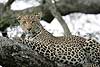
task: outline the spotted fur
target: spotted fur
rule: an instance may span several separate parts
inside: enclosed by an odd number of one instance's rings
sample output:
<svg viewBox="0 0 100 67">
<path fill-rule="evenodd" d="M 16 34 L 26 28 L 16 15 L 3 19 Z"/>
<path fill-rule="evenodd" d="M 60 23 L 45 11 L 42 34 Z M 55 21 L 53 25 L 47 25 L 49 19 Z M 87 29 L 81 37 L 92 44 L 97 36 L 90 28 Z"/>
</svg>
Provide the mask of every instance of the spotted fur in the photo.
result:
<svg viewBox="0 0 100 67">
<path fill-rule="evenodd" d="M 100 44 L 94 40 L 88 39 L 88 40 L 82 37 L 72 35 L 67 37 L 55 37 L 50 33 L 44 29 L 40 23 L 40 19 L 39 15 L 30 16 L 28 15 L 23 15 L 25 16 L 20 16 L 18 17 L 20 24 L 20 25 L 24 31 L 25 33 L 25 38 L 23 39 L 24 43 L 28 44 L 29 46 L 33 48 L 33 50 L 37 51 L 36 52 L 49 60 L 54 61 L 58 63 L 67 64 L 75 66 L 77 65 L 82 65 L 89 62 L 90 63 L 100 64 Z M 81 67 L 83 66 L 79 66 Z"/>
</svg>

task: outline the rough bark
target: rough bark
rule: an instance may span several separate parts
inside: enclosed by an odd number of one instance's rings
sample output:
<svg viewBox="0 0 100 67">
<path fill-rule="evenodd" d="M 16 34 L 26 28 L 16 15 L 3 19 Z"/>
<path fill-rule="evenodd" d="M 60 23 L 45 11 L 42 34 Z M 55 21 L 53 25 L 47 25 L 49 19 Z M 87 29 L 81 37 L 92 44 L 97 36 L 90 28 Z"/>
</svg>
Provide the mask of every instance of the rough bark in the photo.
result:
<svg viewBox="0 0 100 67">
<path fill-rule="evenodd" d="M 7 38 L 1 37 L 0 38 L 0 65 L 2 65 L 4 67 L 57 67 L 57 66 L 54 62 L 50 61 L 39 55 L 34 51 L 33 52 L 32 48 L 28 47 L 29 46 L 24 44 L 18 43 L 17 42 Z"/>
</svg>

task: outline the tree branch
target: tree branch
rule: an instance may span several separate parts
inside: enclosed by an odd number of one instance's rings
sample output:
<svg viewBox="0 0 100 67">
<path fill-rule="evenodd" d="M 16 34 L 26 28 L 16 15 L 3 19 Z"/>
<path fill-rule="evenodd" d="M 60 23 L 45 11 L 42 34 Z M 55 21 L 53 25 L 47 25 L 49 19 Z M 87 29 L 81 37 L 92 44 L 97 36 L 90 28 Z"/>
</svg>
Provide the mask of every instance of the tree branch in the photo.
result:
<svg viewBox="0 0 100 67">
<path fill-rule="evenodd" d="M 8 1 L 5 5 L 3 9 L 3 11 L 10 10 L 11 6 L 11 4 L 16 0 L 8 0 Z"/>
<path fill-rule="evenodd" d="M 55 63 L 50 61 L 39 55 L 34 51 L 31 49 L 33 48 L 31 48 L 24 44 L 24 45 L 15 41 L 2 37 L 0 37 L 0 65 L 2 65 L 4 67 L 56 67 L 56 64 Z"/>
<path fill-rule="evenodd" d="M 57 17 L 57 19 L 63 28 L 64 32 L 65 37 L 66 36 L 71 35 L 71 33 L 68 27 L 68 26 L 64 20 L 61 15 L 56 8 L 55 4 L 52 4 L 51 0 L 46 0 L 46 2 L 52 14 L 56 19 Z"/>
</svg>

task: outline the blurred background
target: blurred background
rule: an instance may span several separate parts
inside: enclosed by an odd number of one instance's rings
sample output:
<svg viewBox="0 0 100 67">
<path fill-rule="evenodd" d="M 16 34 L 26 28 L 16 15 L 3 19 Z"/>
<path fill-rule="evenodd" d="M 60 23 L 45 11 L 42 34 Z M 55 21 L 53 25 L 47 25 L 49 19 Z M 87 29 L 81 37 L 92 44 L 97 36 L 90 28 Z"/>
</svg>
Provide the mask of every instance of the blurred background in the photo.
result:
<svg viewBox="0 0 100 67">
<path fill-rule="evenodd" d="M 72 35 L 76 35 L 81 36 L 87 38 L 91 38 L 95 39 L 100 42 L 100 13 L 100 0 L 0 0 L 0 36 L 3 36 L 11 38 L 14 37 L 20 37 L 23 32 L 19 25 L 18 20 L 17 22 L 16 17 L 17 15 L 26 14 L 33 14 L 35 12 L 41 12 L 42 14 L 42 16 L 41 21 L 40 21 L 44 28 L 55 36 L 59 37 L 60 36 Z"/>
</svg>

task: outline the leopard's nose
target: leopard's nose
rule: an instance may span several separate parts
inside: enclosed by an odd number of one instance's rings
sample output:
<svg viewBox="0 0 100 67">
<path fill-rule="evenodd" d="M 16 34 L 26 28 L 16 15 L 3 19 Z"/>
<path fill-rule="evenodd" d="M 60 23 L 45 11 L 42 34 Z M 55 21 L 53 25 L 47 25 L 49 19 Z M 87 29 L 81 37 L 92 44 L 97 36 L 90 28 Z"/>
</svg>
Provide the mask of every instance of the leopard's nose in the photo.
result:
<svg viewBox="0 0 100 67">
<path fill-rule="evenodd" d="M 32 28 L 28 28 L 29 32 L 31 29 Z"/>
</svg>

